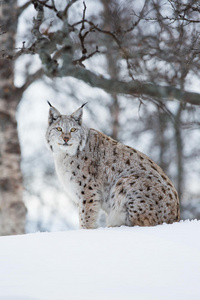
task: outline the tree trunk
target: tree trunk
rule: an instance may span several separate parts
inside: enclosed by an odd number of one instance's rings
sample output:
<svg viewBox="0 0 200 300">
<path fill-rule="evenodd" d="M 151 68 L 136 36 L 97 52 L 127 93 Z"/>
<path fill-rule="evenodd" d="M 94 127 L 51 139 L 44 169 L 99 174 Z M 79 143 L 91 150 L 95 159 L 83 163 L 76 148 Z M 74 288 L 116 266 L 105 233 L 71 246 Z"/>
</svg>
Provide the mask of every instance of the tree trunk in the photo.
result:
<svg viewBox="0 0 200 300">
<path fill-rule="evenodd" d="M 120 126 L 119 122 L 120 110 L 119 104 L 118 97 L 116 94 L 112 94 L 113 102 L 111 106 L 108 108 L 110 108 L 111 120 L 112 120 L 111 123 L 112 131 L 110 135 L 113 139 L 118 140 L 119 138 L 119 130 Z"/>
<path fill-rule="evenodd" d="M 6 60 L 0 59 L 0 235 L 4 235 L 21 234 L 25 232 L 25 227 L 26 209 L 22 199 L 22 176 L 20 168 L 20 149 L 18 136 L 16 118 L 15 120 L 16 109 L 21 96 L 18 92 L 18 90 L 14 85 L 14 62 L 10 60 Z M 11 50 L 15 48 L 15 41 L 17 25 L 17 0 L 10 0 L 8 1 L 2 1 L 0 9 L 0 16 L 1 24 L 6 32 L 6 33 L 0 36 L 0 42 L 1 50 L 5 49 L 9 49 Z"/>
<path fill-rule="evenodd" d="M 113 139 L 118 140 L 119 138 L 120 120 L 119 122 L 120 114 L 120 107 L 117 93 L 113 92 L 109 94 L 112 96 L 112 103 L 109 107 L 110 113 L 110 119 L 111 121 L 110 128 L 112 128 L 110 135 Z M 119 80 L 118 79 L 119 70 L 118 63 L 118 57 L 119 56 L 114 53 L 109 53 L 109 51 L 106 55 L 107 61 L 107 66 L 108 70 L 107 70 L 111 78 Z M 107 30 L 112 32 L 115 28 L 111 27 L 116 25 L 112 24 L 112 22 L 111 17 L 110 19 L 111 14 L 110 9 L 110 5 L 112 8 L 112 1 L 102 0 L 101 1 L 102 3 L 104 8 L 103 13 L 104 24 L 103 28 Z M 108 41 L 105 41 L 106 45 Z"/>
<path fill-rule="evenodd" d="M 169 164 L 170 163 L 169 159 L 166 160 L 165 154 L 167 153 L 169 145 L 169 141 L 167 140 L 165 136 L 165 132 L 167 129 L 167 122 L 168 116 L 166 112 L 160 111 L 162 110 L 158 108 L 157 114 L 158 116 L 158 123 L 157 128 L 158 132 L 155 132 L 155 138 L 159 139 L 158 140 L 159 150 L 160 151 L 159 156 L 159 162 L 158 160 L 159 165 L 163 170 L 166 174 L 168 174 L 168 170 Z"/>
<path fill-rule="evenodd" d="M 184 173 L 183 154 L 183 143 L 181 129 L 181 117 L 183 109 L 181 104 L 180 104 L 177 112 L 175 118 L 175 138 L 176 144 L 177 162 L 177 191 L 179 196 L 180 204 L 181 202 L 183 193 L 184 185 Z"/>
</svg>

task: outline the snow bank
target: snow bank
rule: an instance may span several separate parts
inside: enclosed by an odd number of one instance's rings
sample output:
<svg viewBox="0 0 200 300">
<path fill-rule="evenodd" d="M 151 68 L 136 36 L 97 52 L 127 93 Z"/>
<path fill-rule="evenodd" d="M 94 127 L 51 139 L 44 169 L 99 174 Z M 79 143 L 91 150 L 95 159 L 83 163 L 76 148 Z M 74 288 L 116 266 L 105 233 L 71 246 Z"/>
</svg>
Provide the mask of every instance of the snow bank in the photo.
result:
<svg viewBox="0 0 200 300">
<path fill-rule="evenodd" d="M 139 227 L 130 228 L 126 227 L 116 228 L 108 228 L 93 230 L 82 230 L 54 233 L 40 233 L 8 237 L 0 237 L 0 300 L 97 300 L 141 300 L 154 300 L 177 299 L 186 300 L 191 299 L 200 300 L 200 221 L 186 221 L 169 225 L 163 225 L 145 228 Z"/>
</svg>

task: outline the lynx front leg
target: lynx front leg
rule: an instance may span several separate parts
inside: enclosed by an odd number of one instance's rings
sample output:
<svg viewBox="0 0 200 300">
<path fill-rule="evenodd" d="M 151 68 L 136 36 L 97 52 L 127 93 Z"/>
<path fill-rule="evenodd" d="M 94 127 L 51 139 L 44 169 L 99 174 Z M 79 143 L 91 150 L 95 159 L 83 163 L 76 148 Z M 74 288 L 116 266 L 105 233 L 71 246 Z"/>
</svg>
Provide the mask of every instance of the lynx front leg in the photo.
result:
<svg viewBox="0 0 200 300">
<path fill-rule="evenodd" d="M 94 199 L 94 196 L 92 199 L 89 195 L 79 202 L 79 220 L 80 228 L 90 229 L 94 229 L 98 227 L 97 221 L 99 214 L 101 206 L 100 204 L 100 200 Z"/>
</svg>

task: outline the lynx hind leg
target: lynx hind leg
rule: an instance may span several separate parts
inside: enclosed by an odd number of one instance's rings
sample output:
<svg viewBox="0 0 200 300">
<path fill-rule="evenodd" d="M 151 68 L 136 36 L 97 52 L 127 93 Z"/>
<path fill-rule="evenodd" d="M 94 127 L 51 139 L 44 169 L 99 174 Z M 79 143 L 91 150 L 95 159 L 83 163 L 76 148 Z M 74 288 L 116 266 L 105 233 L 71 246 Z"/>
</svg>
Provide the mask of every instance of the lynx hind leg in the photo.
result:
<svg viewBox="0 0 200 300">
<path fill-rule="evenodd" d="M 111 195 L 112 211 L 108 217 L 108 225 L 113 226 L 118 226 L 122 225 L 131 226 L 152 226 L 160 224 L 164 222 L 168 223 L 172 223 L 174 220 L 174 215 L 170 216 L 171 211 L 173 204 L 173 199 L 170 205 L 170 198 L 167 206 L 166 203 L 166 196 L 163 191 L 160 191 L 161 188 L 158 183 L 146 178 L 141 176 L 136 175 L 132 175 L 126 177 L 120 178 L 115 185 L 113 191 Z"/>
<path fill-rule="evenodd" d="M 130 226 L 139 225 L 137 221 L 137 216 L 139 211 L 137 208 L 137 201 L 133 194 L 133 186 L 132 188 L 133 183 L 136 183 L 136 180 L 137 176 L 131 176 L 133 175 L 129 176 L 128 176 L 120 178 L 113 187 L 110 194 L 111 196 L 110 202 L 111 204 L 111 210 L 107 218 L 107 226 L 109 227 L 127 225 L 125 226 Z M 135 214 L 135 222 L 133 222 L 133 218 Z"/>
<path fill-rule="evenodd" d="M 148 219 L 142 220 L 146 214 L 145 211 L 146 211 L 145 206 L 145 202 L 143 197 L 138 195 L 138 190 L 141 190 L 140 185 L 138 180 L 138 176 L 130 175 L 132 176 L 121 177 L 116 183 L 111 192 L 111 211 L 108 216 L 107 221 L 107 226 L 119 226 L 123 225 L 130 226 L 150 226 L 150 223 Z"/>
</svg>

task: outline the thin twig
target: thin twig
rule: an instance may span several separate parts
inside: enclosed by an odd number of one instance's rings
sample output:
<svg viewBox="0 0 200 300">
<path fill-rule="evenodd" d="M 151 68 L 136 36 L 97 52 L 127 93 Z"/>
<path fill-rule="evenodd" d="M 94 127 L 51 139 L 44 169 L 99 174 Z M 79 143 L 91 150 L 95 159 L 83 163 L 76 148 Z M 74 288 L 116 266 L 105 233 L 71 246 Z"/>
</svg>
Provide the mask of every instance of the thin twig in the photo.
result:
<svg viewBox="0 0 200 300">
<path fill-rule="evenodd" d="M 73 64 L 75 65 L 79 65 L 83 67 L 86 67 L 81 63 L 84 63 L 82 62 L 90 58 L 96 54 L 96 53 L 100 53 L 99 48 L 98 50 L 98 46 L 97 46 L 95 51 L 94 51 L 87 55 L 82 56 L 80 59 L 74 60 L 73 59 Z"/>
</svg>

